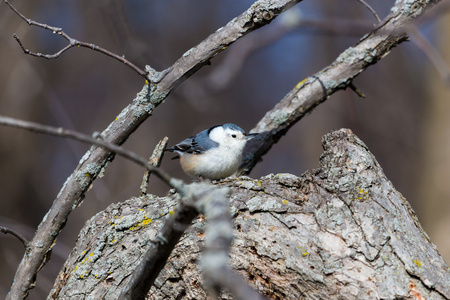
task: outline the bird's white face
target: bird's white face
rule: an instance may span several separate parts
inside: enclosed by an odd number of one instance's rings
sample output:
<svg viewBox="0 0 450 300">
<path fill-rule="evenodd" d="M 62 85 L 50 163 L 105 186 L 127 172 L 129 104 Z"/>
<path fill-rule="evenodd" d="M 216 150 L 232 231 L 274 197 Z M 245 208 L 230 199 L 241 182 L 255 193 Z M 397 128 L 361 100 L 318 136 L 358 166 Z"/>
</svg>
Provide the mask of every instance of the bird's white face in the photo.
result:
<svg viewBox="0 0 450 300">
<path fill-rule="evenodd" d="M 228 148 L 232 151 L 238 152 L 242 151 L 248 139 L 243 132 L 231 129 L 230 128 L 216 127 L 210 133 L 209 137 L 220 145 L 219 147 L 224 147 Z"/>
</svg>

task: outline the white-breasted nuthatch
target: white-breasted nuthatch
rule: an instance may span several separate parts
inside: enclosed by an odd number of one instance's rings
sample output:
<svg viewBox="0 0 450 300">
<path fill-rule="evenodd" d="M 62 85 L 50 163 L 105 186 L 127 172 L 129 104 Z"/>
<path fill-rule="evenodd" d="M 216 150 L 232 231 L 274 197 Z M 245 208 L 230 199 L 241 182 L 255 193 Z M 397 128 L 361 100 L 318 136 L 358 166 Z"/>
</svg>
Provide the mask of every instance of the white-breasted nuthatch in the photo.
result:
<svg viewBox="0 0 450 300">
<path fill-rule="evenodd" d="M 180 164 L 183 170 L 189 175 L 195 178 L 201 178 L 213 180 L 223 179 L 231 175 L 237 171 L 241 163 L 243 150 L 247 141 L 257 134 L 246 134 L 243 129 L 233 124 L 228 123 L 223 125 L 218 125 L 202 131 L 196 135 L 188 138 L 170 148 L 164 149 L 167 151 L 173 151 L 180 155 Z"/>
</svg>

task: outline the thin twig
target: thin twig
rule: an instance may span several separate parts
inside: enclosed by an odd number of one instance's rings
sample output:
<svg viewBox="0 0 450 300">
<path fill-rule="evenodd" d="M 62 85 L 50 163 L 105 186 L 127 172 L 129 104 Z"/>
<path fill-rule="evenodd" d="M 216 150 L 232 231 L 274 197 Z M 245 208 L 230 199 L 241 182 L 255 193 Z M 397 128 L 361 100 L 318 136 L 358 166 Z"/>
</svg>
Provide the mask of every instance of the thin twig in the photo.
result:
<svg viewBox="0 0 450 300">
<path fill-rule="evenodd" d="M 359 2 L 363 4 L 374 16 L 377 20 L 379 24 L 381 21 L 381 20 L 374 9 L 367 3 L 363 0 L 356 0 Z"/>
<path fill-rule="evenodd" d="M 354 85 L 353 81 L 352 83 L 349 84 L 349 86 L 359 97 L 364 99 L 365 97 L 366 99 L 366 95 Z"/>
<path fill-rule="evenodd" d="M 164 137 L 164 139 L 159 142 L 155 148 L 153 152 L 151 157 L 149 159 L 148 163 L 155 167 L 159 168 L 160 165 L 164 154 L 164 149 L 166 148 L 168 141 L 168 137 Z M 140 188 L 140 196 L 146 195 L 150 176 L 151 172 L 150 170 L 146 168 L 144 172 L 143 179 Z"/>
<path fill-rule="evenodd" d="M 347 88 L 352 81 L 369 67 L 385 57 L 395 46 L 407 40 L 407 26 L 426 11 L 432 4 L 415 1 L 414 10 L 410 10 L 410 3 L 397 1 L 383 23 L 377 29 L 372 31 L 365 36 L 355 45 L 346 50 L 331 64 L 322 70 L 300 82 L 271 110 L 266 112 L 266 114 L 250 132 L 261 133 L 256 137 L 248 142 L 244 150 L 243 162 L 240 168 L 240 174 L 248 174 L 261 159 L 282 136 L 295 124 L 319 105 L 328 99 L 330 95 L 339 90 Z M 284 122 L 279 122 L 281 117 Z M 408 14 L 403 13 L 408 10 Z"/>
<path fill-rule="evenodd" d="M 117 60 L 129 67 L 139 74 L 143 78 L 148 79 L 146 72 L 129 61 L 123 56 L 118 55 L 96 45 L 95 44 L 79 41 L 71 37 L 67 34 L 60 28 L 37 22 L 31 19 L 27 18 L 14 7 L 8 0 L 4 0 L 5 3 L 21 18 L 30 26 L 35 26 L 51 31 L 55 34 L 58 34 L 70 43 L 59 51 L 53 54 L 44 54 L 30 51 L 30 50 L 25 48 L 19 37 L 15 33 L 13 36 L 20 46 L 24 53 L 32 56 L 45 58 L 50 59 L 56 58 L 69 49 L 73 47 L 85 47 L 104 54 Z"/>
<path fill-rule="evenodd" d="M 271 0 L 270 4 L 265 0 L 258 0 L 240 15 L 233 19 L 226 25 L 209 36 L 204 40 L 181 56 L 175 63 L 164 72 L 148 75 L 156 80 L 149 80 L 157 85 L 151 85 L 146 84 L 136 97 L 101 134 L 104 140 L 119 145 L 126 141 L 129 136 L 151 115 L 155 108 L 165 101 L 168 95 L 179 85 L 208 62 L 219 53 L 226 50 L 228 46 L 249 33 L 269 23 L 284 11 L 302 0 Z M 58 235 L 66 223 L 69 215 L 85 195 L 91 185 L 102 169 L 111 159 L 110 151 L 98 146 L 87 153 L 63 185 L 47 214 L 40 224 L 30 244 L 38 243 L 40 247 L 31 247 L 28 255 L 24 256 L 18 267 L 6 299 L 20 299 L 25 298 L 29 291 L 34 286 L 37 274 L 46 262 L 45 260 L 54 245 Z M 92 172 L 92 176 L 83 176 L 87 170 Z M 172 186 L 177 184 L 178 180 L 172 180 Z M 179 180 L 180 190 L 183 184 Z"/>
<path fill-rule="evenodd" d="M 140 196 L 148 195 L 147 194 L 147 192 L 149 180 L 151 172 L 149 169 L 145 168 L 143 177 L 139 190 L 140 190 L 139 195 Z M 151 156 L 148 161 L 148 163 L 151 163 Z"/>
<path fill-rule="evenodd" d="M 12 235 L 22 242 L 26 250 L 27 248 L 28 250 L 28 245 L 29 243 L 27 239 L 24 236 L 17 232 L 9 228 L 2 226 L 0 226 L 0 231 L 4 233 L 5 234 L 10 234 Z"/>
<path fill-rule="evenodd" d="M 54 127 L 8 117 L 4 116 L 0 116 L 0 125 L 1 125 L 24 129 L 34 132 L 43 133 L 57 136 L 70 138 L 78 141 L 103 147 L 104 148 L 132 161 L 146 168 L 157 175 L 160 179 L 173 188 L 178 188 L 178 185 L 173 185 L 172 177 L 160 169 L 152 165 L 145 159 L 139 156 L 133 152 L 125 149 L 122 147 L 107 142 L 98 137 L 95 138 L 85 134 L 67 129 Z"/>
</svg>

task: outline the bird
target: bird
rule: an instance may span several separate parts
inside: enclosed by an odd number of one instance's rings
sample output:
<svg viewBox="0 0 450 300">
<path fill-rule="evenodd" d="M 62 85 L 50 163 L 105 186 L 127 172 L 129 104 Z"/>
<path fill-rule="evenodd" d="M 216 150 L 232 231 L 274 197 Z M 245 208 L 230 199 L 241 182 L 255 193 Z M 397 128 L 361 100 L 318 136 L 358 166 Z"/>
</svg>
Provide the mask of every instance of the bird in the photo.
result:
<svg viewBox="0 0 450 300">
<path fill-rule="evenodd" d="M 196 179 L 203 179 L 216 180 L 223 179 L 232 175 L 237 171 L 241 163 L 243 151 L 247 141 L 258 134 L 246 134 L 245 131 L 235 124 L 228 123 L 221 125 L 216 125 L 184 140 L 170 148 L 166 148 L 165 151 L 171 151 L 177 153 L 180 159 L 180 164 L 184 172 Z"/>
</svg>

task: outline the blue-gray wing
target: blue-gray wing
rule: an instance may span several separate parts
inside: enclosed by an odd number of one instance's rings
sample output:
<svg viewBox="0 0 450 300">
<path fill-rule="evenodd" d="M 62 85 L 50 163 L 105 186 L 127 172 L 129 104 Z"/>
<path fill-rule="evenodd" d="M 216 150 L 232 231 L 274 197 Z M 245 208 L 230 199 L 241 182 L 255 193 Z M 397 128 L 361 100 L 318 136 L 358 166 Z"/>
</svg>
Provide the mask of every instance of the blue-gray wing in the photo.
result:
<svg viewBox="0 0 450 300">
<path fill-rule="evenodd" d="M 194 138 L 195 137 L 190 137 L 186 139 L 170 148 L 168 148 L 165 150 L 171 151 L 175 151 L 185 153 L 201 153 L 202 151 L 196 144 Z"/>
<path fill-rule="evenodd" d="M 209 138 L 209 133 L 210 129 L 207 129 L 192 137 L 190 137 L 177 144 L 170 148 L 167 148 L 166 151 L 176 151 L 181 153 L 198 154 L 202 153 L 212 148 L 220 146 L 220 145 Z"/>
</svg>

